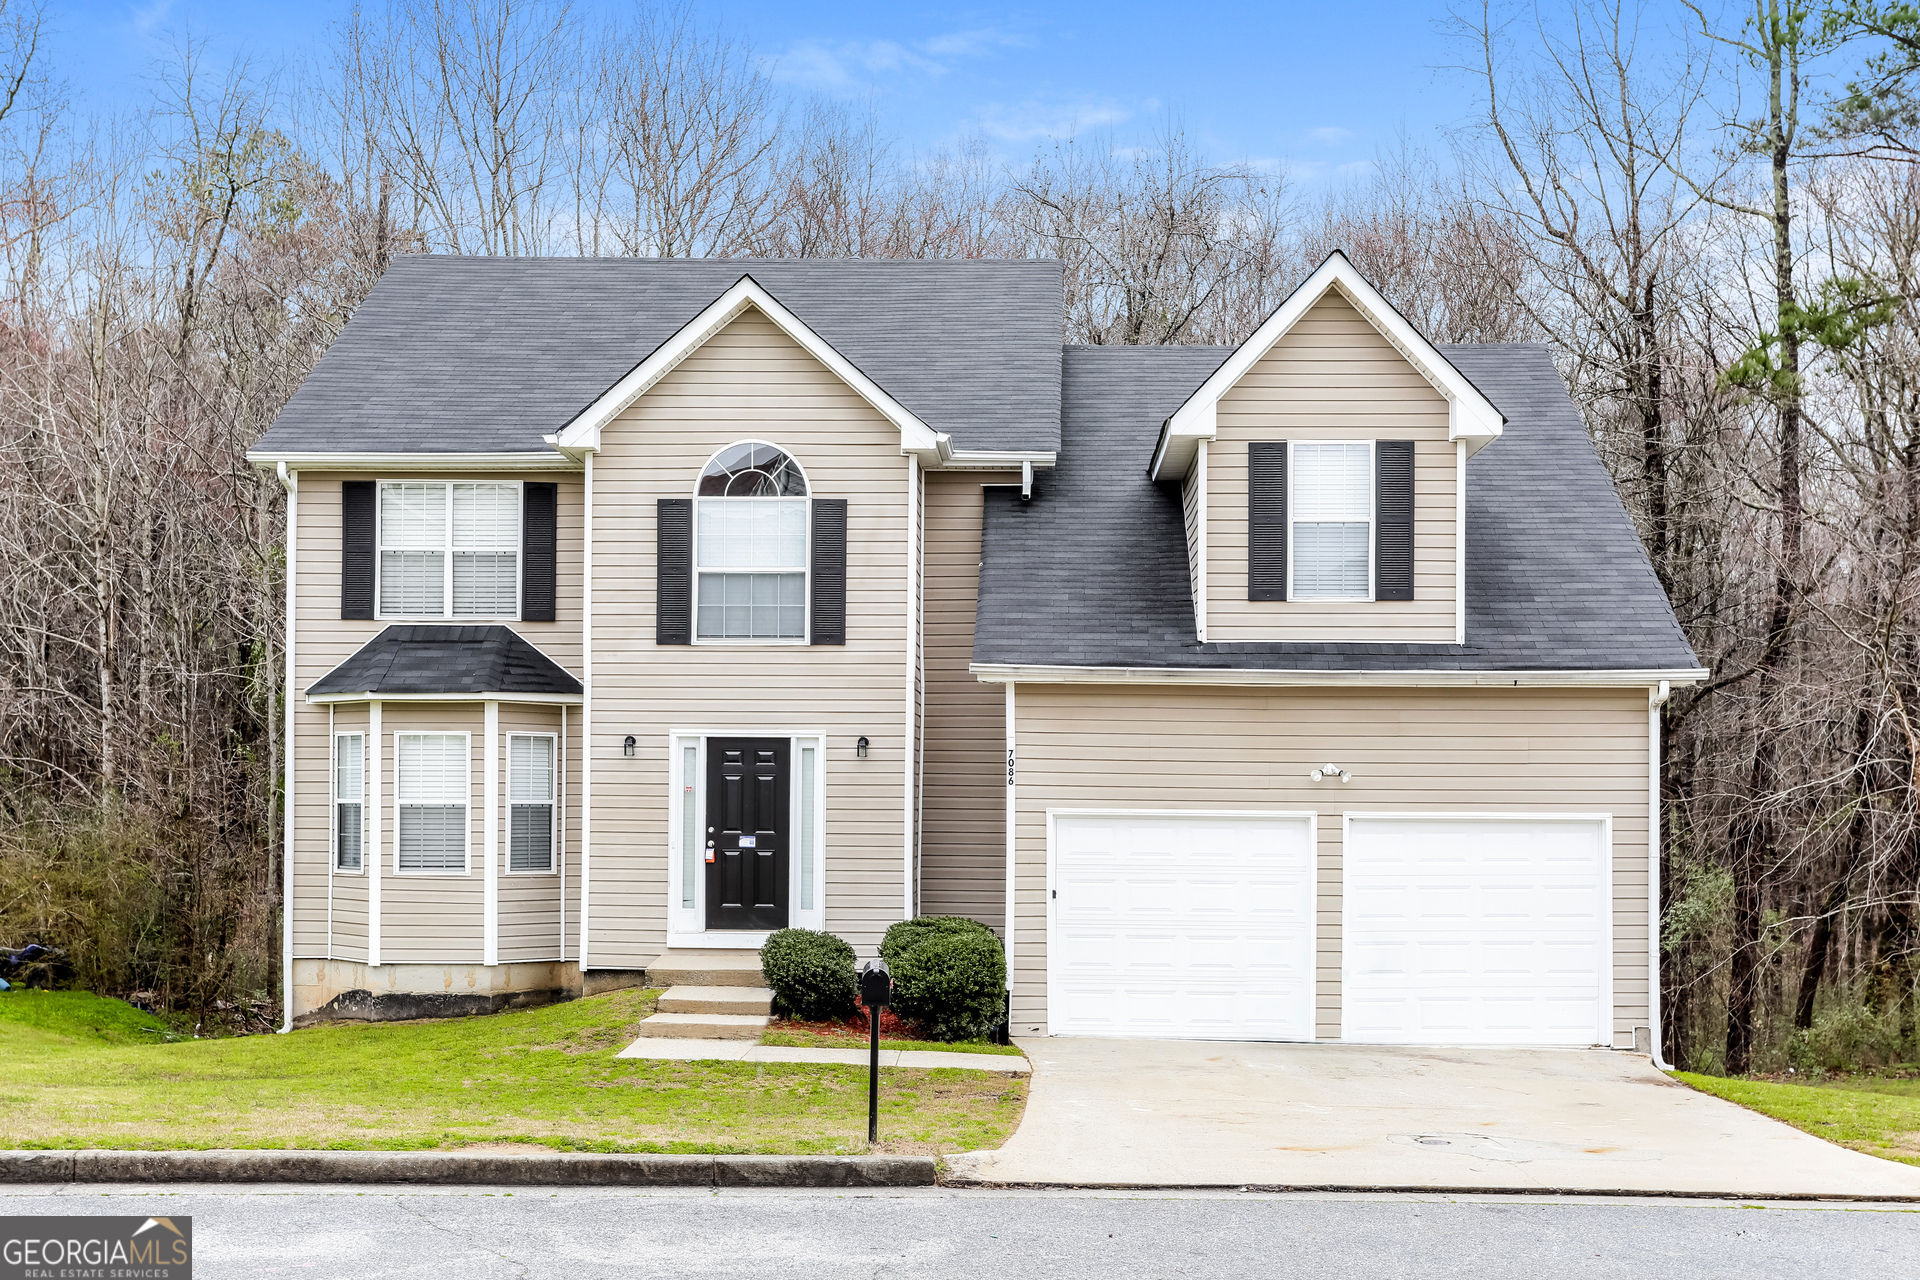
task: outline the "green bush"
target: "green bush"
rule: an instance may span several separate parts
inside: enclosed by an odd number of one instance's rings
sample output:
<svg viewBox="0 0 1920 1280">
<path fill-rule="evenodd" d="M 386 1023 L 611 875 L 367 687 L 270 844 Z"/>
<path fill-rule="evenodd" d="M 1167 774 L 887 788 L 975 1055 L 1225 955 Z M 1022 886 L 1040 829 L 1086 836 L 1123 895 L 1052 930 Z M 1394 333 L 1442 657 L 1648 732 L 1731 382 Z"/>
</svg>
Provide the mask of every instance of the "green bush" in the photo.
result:
<svg viewBox="0 0 1920 1280">
<path fill-rule="evenodd" d="M 773 1010 L 778 1014 L 806 1021 L 823 1021 L 845 1018 L 854 1012 L 856 991 L 853 948 L 834 934 L 789 927 L 772 933 L 760 951 L 762 973 L 772 993 Z"/>
<path fill-rule="evenodd" d="M 1006 970 L 1004 952 L 998 939 L 983 924 L 956 917 L 923 917 L 891 926 L 881 949 L 893 975 L 895 1013 L 906 1021 L 917 1023 L 929 1038 L 947 1042 L 982 1038 L 1003 1020 Z"/>
<path fill-rule="evenodd" d="M 964 934 L 980 935 L 993 940 L 994 935 L 988 927 L 970 918 L 953 916 L 922 916 L 898 922 L 889 927 L 880 946 L 880 953 L 891 968 L 910 952 L 935 937 Z"/>
</svg>

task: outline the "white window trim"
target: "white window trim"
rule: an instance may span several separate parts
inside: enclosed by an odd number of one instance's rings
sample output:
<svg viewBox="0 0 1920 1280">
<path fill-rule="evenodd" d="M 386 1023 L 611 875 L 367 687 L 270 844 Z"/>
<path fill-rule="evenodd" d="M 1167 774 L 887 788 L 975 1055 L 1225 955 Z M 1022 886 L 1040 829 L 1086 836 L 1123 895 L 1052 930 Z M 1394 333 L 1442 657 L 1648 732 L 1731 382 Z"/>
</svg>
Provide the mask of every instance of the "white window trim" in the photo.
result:
<svg viewBox="0 0 1920 1280">
<path fill-rule="evenodd" d="M 519 621 L 523 610 L 525 558 L 525 482 L 497 478 L 442 479 L 431 477 L 406 477 L 378 480 L 375 498 L 374 603 L 376 619 L 388 621 L 445 621 L 468 626 Z M 458 483 L 508 485 L 516 491 L 516 527 L 519 532 L 513 551 L 516 558 L 515 597 L 511 613 L 503 615 L 455 614 L 453 591 L 453 530 L 451 486 Z M 383 492 L 391 484 L 423 485 L 436 484 L 447 486 L 446 526 L 443 550 L 443 612 L 438 614 L 416 613 L 387 613 L 381 608 L 384 555 L 386 551 Z"/>
<path fill-rule="evenodd" d="M 732 441 L 716 450 L 704 461 L 694 480 L 691 545 L 691 642 L 695 645 L 726 647 L 790 647 L 811 645 L 811 506 L 815 487 L 806 469 L 795 454 L 778 443 L 758 438 L 745 438 Z M 805 501 L 805 545 L 801 565 L 803 622 L 800 636 L 795 638 L 703 638 L 699 633 L 700 560 L 699 549 L 699 503 L 704 501 Z M 706 470 L 719 455 L 740 445 L 763 445 L 779 451 L 800 471 L 807 490 L 806 498 L 753 499 L 749 498 L 727 499 L 703 498 L 699 493 L 700 481 Z"/>
<path fill-rule="evenodd" d="M 1378 514 L 1377 505 L 1377 453 L 1375 440 L 1307 439 L 1288 442 L 1287 471 L 1287 517 L 1286 540 L 1287 562 L 1287 601 L 1313 604 L 1330 604 L 1372 602 L 1377 599 L 1377 579 L 1376 547 Z M 1369 499 L 1367 506 L 1367 536 L 1368 584 L 1365 596 L 1328 596 L 1300 597 L 1295 588 L 1294 579 L 1299 560 L 1296 530 L 1299 507 L 1295 492 L 1298 474 L 1294 452 L 1299 445 L 1327 445 L 1350 446 L 1366 445 L 1368 459 L 1367 468 Z"/>
<path fill-rule="evenodd" d="M 332 735 L 332 750 L 329 757 L 329 851 L 331 873 L 338 875 L 366 875 L 369 860 L 368 837 L 369 826 L 367 774 L 368 758 L 367 731 L 362 729 L 336 731 Z M 339 829 L 338 810 L 340 804 L 347 803 L 338 794 L 340 740 L 350 737 L 361 738 L 361 766 L 362 780 L 360 804 L 361 808 L 361 849 L 360 866 L 356 869 L 342 868 L 339 863 L 338 833 Z"/>
<path fill-rule="evenodd" d="M 473 786 L 472 735 L 470 731 L 412 729 L 392 731 L 394 772 L 391 874 L 412 878 L 449 878 L 470 876 L 473 870 L 473 814 L 476 807 L 472 795 Z M 466 820 L 463 826 L 463 862 L 460 869 L 403 870 L 400 866 L 400 828 L 401 792 L 399 739 L 409 736 L 457 736 L 464 740 L 465 783 L 463 789 Z"/>
<path fill-rule="evenodd" d="M 556 732 L 533 730 L 510 730 L 504 734 L 506 784 L 503 801 L 503 827 L 505 835 L 501 850 L 501 873 L 510 877 L 557 876 L 560 872 L 560 738 Z M 515 737 L 548 739 L 551 744 L 550 760 L 552 764 L 547 805 L 551 811 L 549 830 L 549 868 L 534 870 L 514 870 L 511 865 L 512 841 L 513 782 L 514 778 L 511 744 Z"/>
<path fill-rule="evenodd" d="M 668 926 L 667 945 L 716 949 L 756 949 L 764 944 L 770 931 L 705 930 L 705 861 L 696 855 L 693 907 L 682 906 L 681 859 L 684 831 L 682 814 L 683 758 L 685 747 L 695 747 L 694 809 L 697 838 L 706 821 L 704 781 L 708 762 L 707 739 L 715 737 L 785 738 L 789 741 L 790 809 L 788 928 L 826 929 L 826 903 L 829 891 L 826 780 L 829 769 L 829 737 L 824 731 L 808 729 L 719 728 L 672 729 L 668 735 L 669 874 L 664 878 Z M 812 800 L 814 811 L 815 906 L 810 910 L 800 908 L 800 783 L 799 750 L 805 744 L 819 751 Z"/>
</svg>

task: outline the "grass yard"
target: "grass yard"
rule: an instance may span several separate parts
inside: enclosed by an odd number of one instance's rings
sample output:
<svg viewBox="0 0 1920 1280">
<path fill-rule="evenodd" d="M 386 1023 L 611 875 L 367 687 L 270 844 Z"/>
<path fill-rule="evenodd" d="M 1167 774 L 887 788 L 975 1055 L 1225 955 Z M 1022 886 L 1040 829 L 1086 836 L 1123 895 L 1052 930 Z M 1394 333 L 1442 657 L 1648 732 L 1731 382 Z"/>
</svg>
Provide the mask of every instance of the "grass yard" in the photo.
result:
<svg viewBox="0 0 1920 1280">
<path fill-rule="evenodd" d="M 1866 1074 L 1838 1077 L 1816 1083 L 1784 1083 L 1775 1081 L 1716 1077 L 1680 1072 L 1674 1076 L 1694 1088 L 1749 1108 L 1835 1143 L 1866 1154 L 1920 1166 L 1920 1079 Z"/>
<path fill-rule="evenodd" d="M 510 1143 L 574 1151 L 724 1153 L 857 1153 L 866 1151 L 866 1070 L 850 1066 L 630 1060 L 613 1056 L 635 1038 L 634 1024 L 651 1012 L 657 991 L 624 991 L 531 1010 L 470 1019 L 381 1024 L 333 1024 L 278 1036 L 183 1041 L 160 1021 L 121 1002 L 75 992 L 0 992 L 0 1148 L 238 1148 L 427 1149 Z M 958 1070 L 885 1069 L 880 1094 L 882 1151 L 932 1154 L 1000 1146 L 1023 1112 L 1027 1085 L 1022 1077 Z"/>
</svg>

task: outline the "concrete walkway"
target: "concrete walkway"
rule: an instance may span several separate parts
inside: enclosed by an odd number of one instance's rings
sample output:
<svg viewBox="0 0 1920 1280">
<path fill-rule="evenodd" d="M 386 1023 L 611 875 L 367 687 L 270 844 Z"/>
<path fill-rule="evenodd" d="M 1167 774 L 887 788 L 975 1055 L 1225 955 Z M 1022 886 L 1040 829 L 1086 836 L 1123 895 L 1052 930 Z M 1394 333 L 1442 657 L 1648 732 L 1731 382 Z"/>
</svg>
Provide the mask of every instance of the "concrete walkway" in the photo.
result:
<svg viewBox="0 0 1920 1280">
<path fill-rule="evenodd" d="M 696 1061 L 700 1060 L 868 1065 L 870 1053 L 867 1049 L 850 1049 L 764 1046 L 750 1041 L 643 1037 L 615 1056 L 623 1058 Z M 1009 1055 L 882 1049 L 879 1055 L 880 1066 L 889 1067 L 962 1069 L 1023 1074 L 1032 1070 L 1027 1058 Z"/>
<path fill-rule="evenodd" d="M 1665 1192 L 1766 1198 L 1837 1197 L 1920 1200 L 1920 1169 L 1855 1153 L 1674 1082 L 1631 1054 L 1589 1050 L 1411 1049 L 1352 1046 L 1052 1038 L 1019 1041 L 1036 1068 L 1025 1116 L 1014 1137 L 1000 1150 L 949 1157 L 952 1181 L 997 1184 Z"/>
</svg>

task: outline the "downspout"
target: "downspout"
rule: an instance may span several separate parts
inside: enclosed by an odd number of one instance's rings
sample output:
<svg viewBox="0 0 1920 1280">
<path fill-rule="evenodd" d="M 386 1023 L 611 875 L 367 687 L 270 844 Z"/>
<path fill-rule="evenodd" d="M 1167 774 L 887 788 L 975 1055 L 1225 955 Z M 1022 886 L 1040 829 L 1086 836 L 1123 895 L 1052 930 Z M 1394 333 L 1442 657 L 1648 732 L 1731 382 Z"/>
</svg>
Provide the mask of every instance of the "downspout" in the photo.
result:
<svg viewBox="0 0 1920 1280">
<path fill-rule="evenodd" d="M 1675 1070 L 1664 1058 L 1662 1042 L 1662 977 L 1660 957 L 1661 914 L 1660 909 L 1661 882 L 1660 877 L 1662 832 L 1661 805 L 1660 709 L 1670 697 L 1670 682 L 1663 680 L 1649 690 L 1649 757 L 1648 872 L 1649 892 L 1648 907 L 1649 1023 L 1652 1065 L 1663 1072 Z"/>
<path fill-rule="evenodd" d="M 594 535 L 593 476 L 595 453 L 584 454 L 583 510 L 582 659 L 583 696 L 580 729 L 582 744 L 579 763 L 581 771 L 579 840 L 581 847 L 579 874 L 578 945 L 576 949 L 576 962 L 582 977 L 581 994 L 586 994 L 586 974 L 590 961 L 590 899 L 592 824 L 593 660 L 593 557 Z"/>
<path fill-rule="evenodd" d="M 294 797 L 295 773 L 294 765 L 295 665 L 295 588 L 298 485 L 297 475 L 281 460 L 275 472 L 287 495 L 286 526 L 286 598 L 284 620 L 285 685 L 283 727 L 284 735 L 282 913 L 282 963 L 283 1019 L 280 1034 L 293 1030 L 293 950 L 294 834 L 295 830 Z"/>
<path fill-rule="evenodd" d="M 1006 965 L 1006 987 L 1008 994 L 1009 1037 L 1011 1033 L 1011 996 L 1014 986 L 1015 962 L 1016 878 L 1016 683 L 1008 680 L 1005 684 L 1005 730 L 1006 768 L 1004 898 L 1004 946 Z"/>
</svg>

